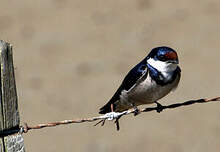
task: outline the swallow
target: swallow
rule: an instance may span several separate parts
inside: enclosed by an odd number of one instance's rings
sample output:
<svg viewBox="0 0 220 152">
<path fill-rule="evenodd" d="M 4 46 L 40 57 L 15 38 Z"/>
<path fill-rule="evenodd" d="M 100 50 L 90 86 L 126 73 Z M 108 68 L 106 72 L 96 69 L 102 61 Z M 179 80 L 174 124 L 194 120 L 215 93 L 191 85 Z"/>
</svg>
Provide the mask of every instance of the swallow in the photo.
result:
<svg viewBox="0 0 220 152">
<path fill-rule="evenodd" d="M 176 89 L 179 83 L 181 76 L 181 70 L 179 66 L 178 67 L 179 62 L 177 53 L 174 49 L 164 46 L 160 46 L 162 47 L 157 47 L 152 49 L 148 55 L 139 63 L 130 70 L 115 93 L 109 101 L 100 109 L 99 114 L 105 114 L 111 112 L 121 112 L 133 108 L 135 109 L 135 115 L 138 114 L 139 109 L 136 107 L 140 105 L 156 103 L 158 108 L 158 112 L 163 111 L 159 109 L 162 105 L 157 101 Z"/>
</svg>

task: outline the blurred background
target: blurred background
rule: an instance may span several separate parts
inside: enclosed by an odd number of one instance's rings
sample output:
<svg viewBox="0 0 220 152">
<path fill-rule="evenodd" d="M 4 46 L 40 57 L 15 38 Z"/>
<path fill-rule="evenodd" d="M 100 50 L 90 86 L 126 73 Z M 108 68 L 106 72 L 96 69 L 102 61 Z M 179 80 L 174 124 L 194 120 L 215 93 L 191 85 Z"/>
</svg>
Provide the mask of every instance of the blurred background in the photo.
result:
<svg viewBox="0 0 220 152">
<path fill-rule="evenodd" d="M 22 0 L 17 1 L 3 0 L 0 6 L 0 38 L 14 44 L 14 61 L 21 122 L 27 122 L 31 125 L 59 120 L 97 116 L 99 108 L 109 100 L 120 84 L 123 78 L 132 67 L 146 56 L 153 47 L 164 45 L 169 46 L 177 50 L 182 70 L 182 77 L 179 87 L 176 92 L 159 101 L 165 105 L 192 99 L 197 99 L 205 97 L 215 97 L 220 95 L 219 87 L 220 63 L 219 58 L 220 54 L 219 47 L 220 29 L 219 24 L 220 0 L 189 1 L 191 0 L 182 1 L 170 0 L 165 1 L 153 0 L 119 0 L 115 1 L 95 0 L 91 1 L 71 0 L 40 0 L 36 1 Z M 107 122 L 104 127 L 93 127 L 93 123 L 76 124 L 32 131 L 24 135 L 26 151 L 36 152 L 40 151 L 51 152 L 65 151 L 96 152 L 146 151 L 181 152 L 189 151 L 198 152 L 216 151 L 220 149 L 220 123 L 219 119 L 220 103 L 210 103 L 208 104 L 198 104 L 172 110 L 167 110 L 159 114 L 155 112 L 144 113 L 135 117 L 129 115 L 121 119 L 121 129 L 118 133 L 113 122 Z"/>
</svg>

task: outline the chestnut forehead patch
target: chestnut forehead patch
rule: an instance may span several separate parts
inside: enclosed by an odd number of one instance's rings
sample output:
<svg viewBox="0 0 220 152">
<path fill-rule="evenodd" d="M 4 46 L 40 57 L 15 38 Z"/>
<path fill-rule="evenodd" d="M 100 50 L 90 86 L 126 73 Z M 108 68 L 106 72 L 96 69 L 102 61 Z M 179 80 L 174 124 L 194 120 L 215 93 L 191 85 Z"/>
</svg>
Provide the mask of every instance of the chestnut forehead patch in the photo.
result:
<svg viewBox="0 0 220 152">
<path fill-rule="evenodd" d="M 166 58 L 172 60 L 177 60 L 178 58 L 177 53 L 175 52 L 167 52 L 165 55 Z"/>
</svg>

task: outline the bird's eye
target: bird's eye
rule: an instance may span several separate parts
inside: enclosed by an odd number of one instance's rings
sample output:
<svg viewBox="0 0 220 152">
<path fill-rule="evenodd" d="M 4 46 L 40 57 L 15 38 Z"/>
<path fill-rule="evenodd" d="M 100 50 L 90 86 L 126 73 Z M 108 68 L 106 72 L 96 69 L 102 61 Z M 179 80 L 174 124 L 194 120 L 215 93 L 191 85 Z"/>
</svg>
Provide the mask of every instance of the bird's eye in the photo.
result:
<svg viewBox="0 0 220 152">
<path fill-rule="evenodd" d="M 160 59 L 158 60 L 165 61 L 166 60 L 166 56 L 162 55 L 161 54 L 158 58 Z"/>
</svg>

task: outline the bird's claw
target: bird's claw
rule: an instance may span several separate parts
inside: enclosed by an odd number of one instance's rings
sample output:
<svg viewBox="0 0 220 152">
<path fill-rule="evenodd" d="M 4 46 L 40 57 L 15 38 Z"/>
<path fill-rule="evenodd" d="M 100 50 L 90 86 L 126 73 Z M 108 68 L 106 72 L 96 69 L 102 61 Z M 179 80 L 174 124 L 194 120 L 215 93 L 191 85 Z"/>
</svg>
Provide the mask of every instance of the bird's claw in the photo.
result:
<svg viewBox="0 0 220 152">
<path fill-rule="evenodd" d="M 136 115 L 140 114 L 140 110 L 136 107 L 134 107 L 134 116 L 138 116 Z"/>
</svg>

